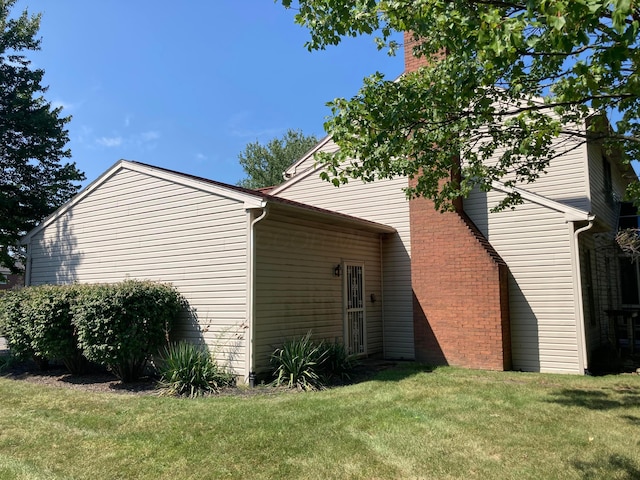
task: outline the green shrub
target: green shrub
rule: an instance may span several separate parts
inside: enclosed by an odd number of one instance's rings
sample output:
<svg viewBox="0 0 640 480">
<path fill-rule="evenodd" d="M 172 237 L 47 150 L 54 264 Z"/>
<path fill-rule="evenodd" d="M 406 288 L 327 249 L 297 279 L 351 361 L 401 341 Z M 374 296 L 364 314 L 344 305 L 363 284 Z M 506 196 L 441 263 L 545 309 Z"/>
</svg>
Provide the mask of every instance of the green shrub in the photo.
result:
<svg viewBox="0 0 640 480">
<path fill-rule="evenodd" d="M 6 296 L 9 292 L 5 290 L 0 290 L 0 336 L 6 336 L 6 321 L 5 304 L 5 300 Z"/>
<path fill-rule="evenodd" d="M 149 357 L 159 351 L 161 347 L 167 344 L 169 331 L 173 322 L 182 309 L 183 300 L 175 288 L 167 284 L 156 283 L 149 281 L 128 280 L 117 284 L 90 285 L 80 289 L 77 301 L 72 308 L 73 320 L 77 328 L 79 344 L 87 359 L 106 366 L 124 382 L 134 381 L 142 376 Z"/>
<path fill-rule="evenodd" d="M 183 341 L 169 345 L 164 349 L 158 362 L 157 368 L 160 375 L 159 386 L 168 393 L 172 395 L 186 395 L 192 398 L 203 394 L 216 392 L 222 387 L 235 385 L 235 378 L 233 374 L 219 367 L 206 346 L 193 344 Z"/>
<path fill-rule="evenodd" d="M 273 369 L 274 367 L 275 384 L 306 390 L 311 390 L 324 387 L 320 372 L 320 366 L 326 359 L 327 352 L 322 342 L 318 344 L 312 340 L 310 331 L 305 336 L 285 341 L 282 347 L 276 348 L 270 358 Z"/>
<path fill-rule="evenodd" d="M 27 298 L 23 306 L 23 318 L 30 330 L 31 346 L 36 357 L 44 359 L 58 359 L 62 361 L 72 374 L 81 374 L 86 370 L 88 363 L 78 346 L 78 340 L 72 320 L 71 308 L 78 294 L 78 287 L 74 285 L 43 285 L 24 289 Z"/>
<path fill-rule="evenodd" d="M 35 352 L 32 345 L 32 339 L 30 323 L 25 315 L 25 307 L 28 297 L 28 289 L 12 290 L 4 293 L 0 299 L 2 305 L 0 308 L 0 314 L 2 317 L 3 333 L 6 337 L 13 355 L 20 359 L 27 359 L 35 356 Z"/>
<path fill-rule="evenodd" d="M 75 286 L 67 285 L 43 285 L 9 291 L 0 298 L 1 303 L 0 314 L 3 318 L 4 330 L 13 355 L 23 359 L 32 357 L 41 368 L 46 369 L 49 359 L 61 359 L 72 373 L 82 373 L 88 364 L 78 347 L 77 339 L 71 319 L 71 307 L 76 295 Z"/>
</svg>

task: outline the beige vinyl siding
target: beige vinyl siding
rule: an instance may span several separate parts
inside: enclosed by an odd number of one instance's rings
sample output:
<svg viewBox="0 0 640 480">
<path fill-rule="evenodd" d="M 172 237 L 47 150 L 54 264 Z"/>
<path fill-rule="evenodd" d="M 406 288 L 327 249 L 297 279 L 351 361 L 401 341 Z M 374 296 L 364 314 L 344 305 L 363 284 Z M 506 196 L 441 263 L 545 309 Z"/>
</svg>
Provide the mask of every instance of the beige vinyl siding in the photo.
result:
<svg viewBox="0 0 640 480">
<path fill-rule="evenodd" d="M 531 183 L 517 184 L 518 187 L 562 204 L 577 208 L 589 212 L 591 208 L 589 193 L 587 167 L 587 146 L 579 139 L 572 138 L 562 135 L 552 143 L 557 152 L 566 152 L 552 159 L 544 174 Z M 499 150 L 492 158 L 488 160 L 486 164 L 493 164 L 502 151 Z M 505 181 L 513 178 L 513 175 L 506 175 L 500 180 Z M 494 200 L 488 207 L 493 207 L 500 202 Z M 501 194 L 495 198 L 499 200 L 503 198 L 505 194 Z"/>
<path fill-rule="evenodd" d="M 594 311 L 590 312 L 587 284 L 586 269 L 582 264 L 583 286 L 583 296 L 588 352 L 591 357 L 597 347 L 610 341 L 614 343 L 610 329 L 615 318 L 609 315 L 607 311 L 620 308 L 619 273 L 618 266 L 620 250 L 614 240 L 618 224 L 619 206 L 618 202 L 624 198 L 627 183 L 632 179 L 631 172 L 623 173 L 622 168 L 614 158 L 609 158 L 614 202 L 608 201 L 605 187 L 602 148 L 596 144 L 588 144 L 589 162 L 589 177 L 592 206 L 596 219 L 594 228 L 581 238 L 580 247 L 583 260 L 588 249 L 591 253 L 592 265 L 592 286 Z"/>
<path fill-rule="evenodd" d="M 490 214 L 485 206 L 494 204 L 501 196 L 500 192 L 492 191 L 488 193 L 474 191 L 464 203 L 465 210 L 474 222 L 509 266 L 509 291 L 513 368 L 517 370 L 568 373 L 579 373 L 577 334 L 571 254 L 571 238 L 564 214 L 527 201 L 515 209 Z"/>
<path fill-rule="evenodd" d="M 611 229 L 613 231 L 616 229 L 618 220 L 618 208 L 617 203 L 612 205 L 608 202 L 606 197 L 604 176 L 603 159 L 601 148 L 594 144 L 588 145 L 590 193 L 592 200 L 592 212 L 596 215 L 599 227 Z M 624 178 L 619 166 L 614 159 L 609 159 L 609 163 L 611 167 L 612 183 L 614 198 L 617 202 L 624 198 L 626 187 L 629 180 Z"/>
<path fill-rule="evenodd" d="M 130 278 L 146 279 L 173 283 L 186 298 L 192 310 L 192 316 L 183 318 L 176 331 L 178 336 L 204 342 L 218 354 L 220 360 L 231 365 L 238 374 L 244 374 L 244 324 L 246 320 L 247 218 L 243 203 L 127 169 L 121 169 L 72 207 L 60 217 L 35 235 L 30 243 L 32 284 L 115 282 Z"/>
<path fill-rule="evenodd" d="M 534 183 L 522 185 L 524 189 L 566 205 L 574 207 L 588 212 L 591 208 L 591 201 L 589 194 L 587 167 L 587 147 L 583 140 L 563 135 L 553 143 L 557 152 L 568 150 L 558 157 L 551 160 L 547 173 L 543 174 Z"/>
<path fill-rule="evenodd" d="M 414 359 L 413 320 L 410 249 L 410 233 L 409 204 L 402 189 L 408 184 L 406 178 L 382 180 L 367 184 L 354 180 L 337 188 L 319 178 L 319 170 L 301 176 L 298 181 L 288 183 L 275 195 L 391 226 L 397 230 L 396 234 L 385 235 L 382 254 L 383 260 L 384 322 L 384 355 L 388 358 Z"/>
<path fill-rule="evenodd" d="M 269 212 L 267 217 L 256 225 L 256 258 L 254 346 L 255 365 L 258 372 L 266 370 L 269 354 L 286 339 L 301 336 L 312 330 L 314 338 L 344 341 L 343 290 L 345 275 L 337 278 L 334 274 L 334 267 L 344 261 L 360 262 L 364 265 L 367 350 L 369 355 L 381 354 L 383 349 L 382 328 L 382 290 L 380 256 L 380 239 L 378 234 L 366 233 L 298 220 Z M 371 302 L 371 294 L 376 296 L 377 302 Z"/>
</svg>

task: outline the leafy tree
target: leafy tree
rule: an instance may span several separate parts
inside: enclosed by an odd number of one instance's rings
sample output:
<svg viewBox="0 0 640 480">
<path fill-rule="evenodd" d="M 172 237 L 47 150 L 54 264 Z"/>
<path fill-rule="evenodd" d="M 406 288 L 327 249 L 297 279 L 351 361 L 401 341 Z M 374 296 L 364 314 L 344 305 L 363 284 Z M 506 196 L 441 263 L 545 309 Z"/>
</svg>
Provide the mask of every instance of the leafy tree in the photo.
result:
<svg viewBox="0 0 640 480">
<path fill-rule="evenodd" d="M 248 177 L 237 183 L 242 187 L 255 189 L 280 184 L 283 180 L 283 172 L 295 161 L 301 157 L 317 143 L 318 139 L 314 135 L 306 136 L 301 131 L 289 129 L 282 138 L 274 138 L 264 145 L 257 142 L 249 143 L 243 152 L 238 155 L 239 161 Z"/>
<path fill-rule="evenodd" d="M 592 138 L 628 161 L 637 160 L 640 147 L 640 53 L 639 48 L 640 5 L 630 0 L 502 0 L 418 1 L 380 0 L 345 2 L 338 0 L 282 0 L 283 6 L 297 8 L 296 21 L 310 30 L 309 50 L 323 49 L 347 37 L 376 33 L 378 47 L 393 55 L 399 46 L 394 33 L 406 31 L 405 40 L 415 56 L 425 59 L 429 65 L 391 82 L 378 73 L 367 78 L 358 94 L 350 100 L 338 99 L 330 103 L 333 114 L 324 126 L 341 148 L 337 154 L 318 157 L 329 166 L 324 177 L 339 185 L 354 177 L 369 181 L 403 174 L 418 180 L 406 193 L 432 198 L 438 208 L 446 208 L 453 197 L 466 194 L 476 185 L 487 191 L 495 180 L 510 186 L 535 181 L 555 158 Z M 498 207 L 511 206 L 521 201 L 516 193 L 509 195 Z M 457 158 L 462 158 L 461 180 L 451 180 L 451 171 L 457 172 Z M 617 121 L 610 126 L 605 115 Z"/>
<path fill-rule="evenodd" d="M 0 263 L 16 273 L 17 244 L 20 237 L 72 196 L 80 188 L 75 182 L 83 180 L 84 176 L 73 163 L 61 163 L 61 159 L 71 157 L 70 151 L 64 147 L 68 141 L 68 133 L 65 127 L 71 117 L 61 117 L 61 108 L 54 108 L 41 96 L 48 88 L 40 85 L 45 71 L 41 69 L 32 69 L 29 61 L 22 52 L 39 50 L 41 40 L 35 37 L 39 29 L 40 15 L 30 16 L 26 10 L 18 18 L 10 18 L 10 10 L 16 0 L 0 0 L 0 164 L 2 171 L 0 178 Z"/>
</svg>

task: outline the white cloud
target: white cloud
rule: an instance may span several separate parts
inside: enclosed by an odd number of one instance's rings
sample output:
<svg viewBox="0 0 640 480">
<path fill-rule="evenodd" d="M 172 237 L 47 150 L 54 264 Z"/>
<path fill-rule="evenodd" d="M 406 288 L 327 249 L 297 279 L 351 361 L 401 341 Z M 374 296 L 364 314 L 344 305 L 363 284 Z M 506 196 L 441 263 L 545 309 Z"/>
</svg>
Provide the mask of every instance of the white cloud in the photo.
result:
<svg viewBox="0 0 640 480">
<path fill-rule="evenodd" d="M 258 140 L 267 140 L 284 133 L 286 129 L 280 128 L 271 128 L 261 129 L 247 128 L 247 124 L 251 124 L 253 116 L 251 112 L 241 111 L 233 115 L 228 119 L 227 128 L 229 135 L 243 139 Z"/>
<path fill-rule="evenodd" d="M 147 142 L 159 139 L 160 137 L 160 133 L 156 131 L 148 131 L 140 134 L 140 138 L 143 142 Z"/>
<path fill-rule="evenodd" d="M 95 140 L 100 145 L 107 147 L 117 147 L 122 145 L 123 141 L 122 137 L 117 136 L 119 137 L 101 137 Z"/>
<path fill-rule="evenodd" d="M 157 140 L 161 138 L 161 132 L 150 130 L 139 133 L 134 133 L 127 135 L 121 135 L 120 132 L 113 132 L 113 135 L 109 136 L 94 137 L 95 144 L 100 146 L 109 148 L 120 147 L 125 147 L 130 149 L 134 148 L 148 150 L 153 149 L 157 147 Z M 87 131 L 87 135 L 91 132 Z"/>
<path fill-rule="evenodd" d="M 124 125 L 125 127 L 129 127 L 131 123 L 132 117 L 132 115 L 128 114 L 127 114 L 124 119 Z"/>
<path fill-rule="evenodd" d="M 52 108 L 57 108 L 61 107 L 65 110 L 72 110 L 75 106 L 72 104 L 59 99 L 54 99 L 51 103 Z"/>
<path fill-rule="evenodd" d="M 196 152 L 195 158 L 196 160 L 201 161 L 207 160 L 208 157 L 207 156 L 203 154 L 198 152 L 197 154 Z"/>
</svg>

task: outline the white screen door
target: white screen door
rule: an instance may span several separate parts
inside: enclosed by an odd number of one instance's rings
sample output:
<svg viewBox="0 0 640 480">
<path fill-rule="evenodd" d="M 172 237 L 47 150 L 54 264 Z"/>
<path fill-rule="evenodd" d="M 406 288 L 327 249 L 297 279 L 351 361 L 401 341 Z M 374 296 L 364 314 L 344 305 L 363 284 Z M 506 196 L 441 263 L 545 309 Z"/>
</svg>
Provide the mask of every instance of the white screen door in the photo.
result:
<svg viewBox="0 0 640 480">
<path fill-rule="evenodd" d="M 364 268 L 363 264 L 349 263 L 345 263 L 345 344 L 348 349 L 349 354 L 360 355 L 366 355 L 366 330 L 365 313 L 364 290 Z"/>
</svg>

